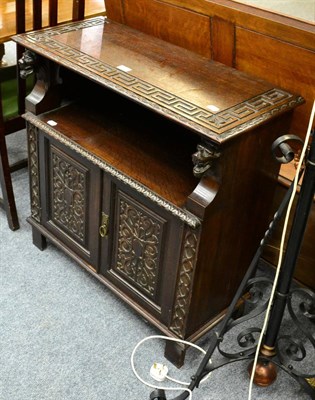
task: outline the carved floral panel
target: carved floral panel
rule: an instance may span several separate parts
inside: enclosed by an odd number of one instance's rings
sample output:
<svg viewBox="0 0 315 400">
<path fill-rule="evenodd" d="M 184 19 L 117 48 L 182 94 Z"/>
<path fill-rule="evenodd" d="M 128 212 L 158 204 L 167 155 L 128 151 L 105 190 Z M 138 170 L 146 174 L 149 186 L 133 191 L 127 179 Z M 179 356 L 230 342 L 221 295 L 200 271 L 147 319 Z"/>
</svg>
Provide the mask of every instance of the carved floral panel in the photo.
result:
<svg viewBox="0 0 315 400">
<path fill-rule="evenodd" d="M 120 275 L 126 278 L 136 287 L 153 299 L 157 289 L 159 269 L 161 262 L 161 246 L 164 221 L 159 217 L 141 205 L 126 197 L 120 193 L 118 197 L 118 226 L 116 252 L 116 263 L 114 270 Z"/>
<path fill-rule="evenodd" d="M 74 238 L 82 242 L 85 241 L 86 200 L 87 196 L 86 192 L 87 170 L 73 160 L 61 153 L 56 149 L 52 147 L 51 154 L 51 214 L 51 219 L 64 230 L 68 231 Z"/>
</svg>

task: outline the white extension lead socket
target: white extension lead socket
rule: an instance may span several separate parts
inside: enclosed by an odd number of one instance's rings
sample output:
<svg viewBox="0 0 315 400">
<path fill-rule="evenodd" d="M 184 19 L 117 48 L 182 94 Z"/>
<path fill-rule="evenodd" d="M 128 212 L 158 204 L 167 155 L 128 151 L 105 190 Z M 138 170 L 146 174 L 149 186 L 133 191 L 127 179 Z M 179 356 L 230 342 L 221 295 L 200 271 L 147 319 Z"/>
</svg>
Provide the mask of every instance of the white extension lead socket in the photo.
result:
<svg viewBox="0 0 315 400">
<path fill-rule="evenodd" d="M 167 366 L 162 364 L 163 363 L 154 363 L 151 368 L 150 371 L 150 376 L 157 381 L 161 382 L 165 380 L 168 372 L 168 370 Z"/>
</svg>

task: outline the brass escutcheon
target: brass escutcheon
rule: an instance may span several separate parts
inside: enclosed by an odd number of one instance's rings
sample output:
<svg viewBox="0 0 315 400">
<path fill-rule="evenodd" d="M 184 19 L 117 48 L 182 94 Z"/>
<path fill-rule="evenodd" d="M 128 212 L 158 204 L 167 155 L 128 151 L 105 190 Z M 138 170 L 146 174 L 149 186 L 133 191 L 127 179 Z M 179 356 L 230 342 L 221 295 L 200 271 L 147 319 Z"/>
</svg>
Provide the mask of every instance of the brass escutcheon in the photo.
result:
<svg viewBox="0 0 315 400">
<path fill-rule="evenodd" d="M 106 237 L 108 235 L 109 217 L 108 215 L 103 212 L 102 211 L 101 224 L 99 228 L 99 233 L 102 238 Z"/>
</svg>

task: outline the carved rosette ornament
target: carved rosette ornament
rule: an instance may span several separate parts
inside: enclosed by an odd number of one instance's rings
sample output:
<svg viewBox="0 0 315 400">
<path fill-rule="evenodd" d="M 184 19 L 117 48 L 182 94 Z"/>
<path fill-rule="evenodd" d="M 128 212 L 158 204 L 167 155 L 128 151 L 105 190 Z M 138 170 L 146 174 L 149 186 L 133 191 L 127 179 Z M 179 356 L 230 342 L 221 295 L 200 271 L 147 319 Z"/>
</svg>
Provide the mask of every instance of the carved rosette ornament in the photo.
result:
<svg viewBox="0 0 315 400">
<path fill-rule="evenodd" d="M 202 145 L 197 145 L 197 152 L 193 154 L 192 159 L 194 165 L 193 172 L 194 174 L 197 178 L 201 178 L 210 168 L 213 168 L 215 160 L 219 158 L 221 154 L 213 149 L 208 148 Z"/>
<path fill-rule="evenodd" d="M 30 187 L 31 207 L 31 215 L 36 221 L 40 222 L 41 218 L 41 209 L 40 205 L 41 203 L 40 199 L 39 176 L 39 171 L 38 148 L 38 128 L 37 128 L 31 124 L 27 124 L 28 140 L 29 164 Z"/>
<path fill-rule="evenodd" d="M 188 228 L 185 235 L 181 258 L 181 263 L 180 265 L 174 304 L 170 326 L 170 330 L 171 330 L 180 337 L 183 338 L 185 334 L 186 321 L 187 319 L 190 303 L 190 298 L 192 291 L 193 278 L 195 269 L 198 240 L 196 232 L 191 230 Z"/>
</svg>

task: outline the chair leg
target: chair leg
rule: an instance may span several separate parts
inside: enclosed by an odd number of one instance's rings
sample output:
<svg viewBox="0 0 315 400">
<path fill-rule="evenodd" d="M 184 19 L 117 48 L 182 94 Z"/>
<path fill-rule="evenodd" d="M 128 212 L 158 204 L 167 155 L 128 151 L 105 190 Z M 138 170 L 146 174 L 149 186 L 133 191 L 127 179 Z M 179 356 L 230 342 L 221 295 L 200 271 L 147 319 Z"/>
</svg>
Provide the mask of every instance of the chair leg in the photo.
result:
<svg viewBox="0 0 315 400">
<path fill-rule="evenodd" d="M 19 224 L 16 207 L 13 189 L 10 172 L 10 168 L 9 164 L 8 159 L 7 149 L 4 135 L 0 134 L 0 181 L 3 197 L 3 198 L 0 204 L 4 209 L 6 213 L 9 227 L 12 231 L 19 229 Z"/>
<path fill-rule="evenodd" d="M 0 67 L 5 65 L 5 61 L 4 63 L 3 59 L 5 53 L 5 50 L 4 43 L 0 43 Z"/>
</svg>

